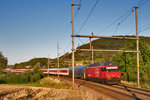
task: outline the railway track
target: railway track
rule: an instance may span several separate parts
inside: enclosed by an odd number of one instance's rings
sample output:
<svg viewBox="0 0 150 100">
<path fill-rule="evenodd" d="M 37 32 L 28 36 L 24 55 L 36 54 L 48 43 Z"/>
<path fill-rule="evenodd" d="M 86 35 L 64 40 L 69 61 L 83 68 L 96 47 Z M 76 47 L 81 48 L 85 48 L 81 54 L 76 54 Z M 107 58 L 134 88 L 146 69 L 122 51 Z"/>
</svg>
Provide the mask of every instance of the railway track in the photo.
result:
<svg viewBox="0 0 150 100">
<path fill-rule="evenodd" d="M 121 85 L 112 85 L 112 87 L 118 88 L 126 90 L 130 92 L 132 92 L 140 94 L 147 96 L 149 96 L 150 98 L 150 90 L 146 89 L 143 89 L 129 86 Z"/>
<path fill-rule="evenodd" d="M 99 83 L 88 81 L 79 79 L 75 79 L 76 84 L 78 84 L 78 88 L 80 88 L 82 86 L 90 88 L 96 90 L 96 91 L 104 94 L 116 99 L 121 100 L 150 100 L 150 90 L 146 89 L 144 89 L 132 87 L 121 85 L 107 85 Z M 69 81 L 73 81 L 72 80 L 71 78 L 64 77 L 60 77 L 62 78 Z"/>
</svg>

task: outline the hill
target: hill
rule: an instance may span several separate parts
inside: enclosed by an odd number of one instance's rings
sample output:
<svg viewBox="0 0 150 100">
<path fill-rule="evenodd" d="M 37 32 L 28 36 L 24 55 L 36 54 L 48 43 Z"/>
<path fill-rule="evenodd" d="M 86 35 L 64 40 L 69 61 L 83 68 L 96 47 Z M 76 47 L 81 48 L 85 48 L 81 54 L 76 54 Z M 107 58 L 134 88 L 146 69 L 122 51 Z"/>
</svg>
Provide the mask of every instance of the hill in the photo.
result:
<svg viewBox="0 0 150 100">
<path fill-rule="evenodd" d="M 122 48 L 124 48 L 125 43 L 129 41 L 132 41 L 136 43 L 136 40 L 132 40 L 116 39 L 107 39 L 101 38 L 103 39 L 97 39 L 92 41 L 92 46 L 93 44 L 94 49 L 105 49 L 118 50 Z M 20 63 L 21 64 L 15 64 L 13 68 L 33 68 L 33 66 L 34 66 L 38 63 L 41 67 L 42 68 L 47 68 L 47 58 L 34 58 L 29 61 Z M 93 63 L 91 61 L 92 57 L 92 53 L 90 52 L 76 51 L 75 54 L 75 65 L 80 65 Z M 110 61 L 113 54 L 118 53 L 116 52 L 94 52 L 94 60 L 95 62 L 106 61 Z M 60 57 L 60 67 L 70 67 L 71 65 L 72 53 L 68 53 L 64 54 L 64 55 Z M 51 65 L 50 63 L 50 67 L 57 67 L 57 58 L 53 59 L 50 59 Z M 90 44 L 89 43 L 76 47 L 82 49 L 86 49 L 90 47 Z M 141 36 L 140 38 L 144 38 L 144 39 L 149 46 L 150 44 L 150 37 L 145 37 Z M 128 37 L 136 37 L 134 36 L 125 36 Z"/>
</svg>

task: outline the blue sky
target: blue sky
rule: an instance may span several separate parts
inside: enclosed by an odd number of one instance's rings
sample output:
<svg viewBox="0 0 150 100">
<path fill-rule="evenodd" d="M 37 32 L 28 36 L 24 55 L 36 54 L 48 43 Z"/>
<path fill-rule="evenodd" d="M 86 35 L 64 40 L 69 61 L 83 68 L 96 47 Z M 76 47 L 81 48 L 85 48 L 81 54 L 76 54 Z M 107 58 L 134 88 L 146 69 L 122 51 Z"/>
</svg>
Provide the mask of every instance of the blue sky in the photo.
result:
<svg viewBox="0 0 150 100">
<path fill-rule="evenodd" d="M 97 0 L 0 0 L 0 50 L 4 56 L 8 58 L 9 64 L 13 64 L 22 62 L 27 61 L 33 58 L 42 57 L 47 57 L 49 53 L 50 58 L 55 58 L 57 55 L 57 42 L 59 42 L 60 48 L 60 56 L 66 52 L 70 52 L 71 50 L 71 20 L 71 3 L 81 3 L 80 11 L 76 6 L 74 12 L 77 12 L 75 19 L 75 34 L 90 35 L 93 31 L 94 35 L 108 36 L 117 35 L 135 35 L 135 12 L 132 13 L 131 7 L 142 5 L 138 10 L 139 20 L 139 32 L 141 29 L 140 35 L 145 36 L 150 36 L 150 29 L 146 29 L 146 28 L 150 27 L 150 12 L 149 14 L 150 8 L 150 0 L 99 0 L 93 11 L 91 15 L 81 30 L 79 31 L 81 27 L 85 21 L 91 11 Z M 79 44 L 87 43 L 90 41 L 87 39 L 83 39 L 75 38 L 75 48 Z M 113 21 L 117 20 L 110 27 L 106 29 Z M 117 19 L 123 15 L 125 16 L 121 19 Z M 129 14 L 131 14 L 127 18 L 123 18 Z M 146 25 L 146 27 L 142 27 Z M 144 29 L 147 30 L 142 31 Z M 143 4 L 141 3 L 146 2 Z"/>
</svg>

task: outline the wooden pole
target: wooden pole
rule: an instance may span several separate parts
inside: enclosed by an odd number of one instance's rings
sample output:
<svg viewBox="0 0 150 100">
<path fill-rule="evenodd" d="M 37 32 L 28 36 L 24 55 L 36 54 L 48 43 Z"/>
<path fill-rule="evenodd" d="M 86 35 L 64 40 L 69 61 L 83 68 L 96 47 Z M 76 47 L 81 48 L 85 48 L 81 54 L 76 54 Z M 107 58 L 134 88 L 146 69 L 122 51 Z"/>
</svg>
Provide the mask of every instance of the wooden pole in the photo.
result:
<svg viewBox="0 0 150 100">
<path fill-rule="evenodd" d="M 71 4 L 72 8 L 72 85 L 74 88 L 74 50 L 75 52 L 74 47 L 74 6 L 82 6 L 79 4 Z"/>
<path fill-rule="evenodd" d="M 74 37 L 72 37 L 72 83 L 73 88 L 74 86 Z M 72 36 L 74 35 L 74 4 L 72 4 Z"/>
<path fill-rule="evenodd" d="M 91 48 L 91 37 L 89 38 L 90 40 L 90 50 Z"/>
<path fill-rule="evenodd" d="M 139 71 L 139 43 L 138 30 L 138 7 L 135 7 L 135 11 L 136 23 L 136 35 L 137 41 L 136 39 L 137 51 L 137 87 L 140 87 L 140 83 L 139 76 L 140 78 Z"/>
<path fill-rule="evenodd" d="M 48 57 L 48 68 L 47 73 L 48 71 L 48 77 L 49 75 L 49 54 Z"/>
<path fill-rule="evenodd" d="M 94 63 L 94 61 L 93 56 L 94 58 L 93 53 L 93 45 L 92 47 L 92 63 Z"/>
<path fill-rule="evenodd" d="M 59 68 L 59 43 L 57 43 L 57 53 L 58 65 L 58 79 L 59 77 L 59 71 L 60 73 Z"/>
</svg>

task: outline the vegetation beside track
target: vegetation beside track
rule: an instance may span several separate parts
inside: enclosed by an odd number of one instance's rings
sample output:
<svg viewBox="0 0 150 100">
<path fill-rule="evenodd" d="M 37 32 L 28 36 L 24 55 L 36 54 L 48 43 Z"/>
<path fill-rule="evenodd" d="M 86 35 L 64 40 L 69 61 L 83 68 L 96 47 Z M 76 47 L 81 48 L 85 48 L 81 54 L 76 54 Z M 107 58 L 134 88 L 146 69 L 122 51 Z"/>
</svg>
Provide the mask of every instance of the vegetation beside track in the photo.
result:
<svg viewBox="0 0 150 100">
<path fill-rule="evenodd" d="M 29 71 L 21 73 L 6 72 L 2 72 L 1 70 L 0 75 L 0 83 L 3 84 L 3 83 L 8 84 L 18 84 L 31 83 L 36 82 L 42 78 L 44 77 L 44 76 L 43 72 L 39 70 L 39 66 L 38 65 L 34 65 L 36 66 L 33 68 L 33 71 Z"/>
<path fill-rule="evenodd" d="M 65 82 L 61 79 L 56 78 L 52 77 L 45 77 L 35 82 L 24 83 L 18 84 L 20 83 L 10 83 L 8 84 L 15 85 L 24 86 L 39 87 L 44 87 L 58 89 L 70 89 L 71 86 Z"/>
<path fill-rule="evenodd" d="M 59 89 L 69 89 L 70 87 L 70 85 L 66 83 L 61 79 L 60 79 L 53 77 L 46 77 L 42 79 L 38 82 L 40 85 L 40 86 L 45 87 L 47 87 Z"/>
<path fill-rule="evenodd" d="M 137 81 L 137 66 L 136 53 L 117 53 L 112 56 L 112 61 L 116 63 L 120 68 L 122 76 L 122 79 L 128 82 L 129 83 L 136 83 Z M 139 67 L 140 65 L 140 84 L 142 88 L 150 88 L 150 77 L 149 79 L 150 75 L 150 46 L 145 42 L 144 38 L 140 38 L 139 46 L 140 52 L 140 57 L 139 59 L 140 63 Z M 133 40 L 128 41 L 130 40 L 124 42 L 126 42 L 126 43 L 124 47 L 124 48 L 121 49 L 123 50 L 132 50 L 136 51 L 136 42 L 137 41 Z"/>
<path fill-rule="evenodd" d="M 24 72 L 22 73 L 5 72 L 3 72 L 1 70 L 0 75 L 0 84 L 10 84 L 14 85 L 29 86 L 42 87 L 46 87 L 58 89 L 69 89 L 70 87 L 69 85 L 60 79 L 59 79 L 52 77 L 45 77 L 42 71 L 39 70 L 39 66 L 38 64 L 34 66 L 33 70 Z"/>
</svg>

